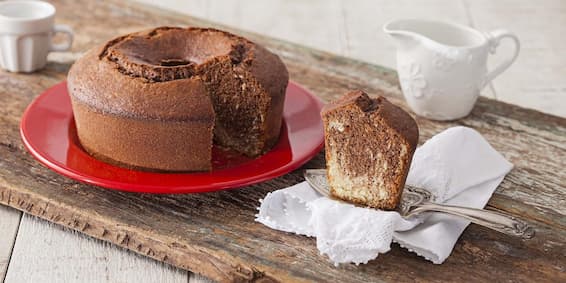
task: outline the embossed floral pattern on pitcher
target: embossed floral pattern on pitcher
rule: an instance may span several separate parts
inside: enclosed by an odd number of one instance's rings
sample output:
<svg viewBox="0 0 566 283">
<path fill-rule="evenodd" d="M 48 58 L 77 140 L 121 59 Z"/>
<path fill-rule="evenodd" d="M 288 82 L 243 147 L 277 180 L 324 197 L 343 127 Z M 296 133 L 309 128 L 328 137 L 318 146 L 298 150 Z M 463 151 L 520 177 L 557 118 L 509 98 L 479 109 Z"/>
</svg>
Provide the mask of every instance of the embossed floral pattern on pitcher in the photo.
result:
<svg viewBox="0 0 566 283">
<path fill-rule="evenodd" d="M 437 69 L 446 72 L 450 71 L 458 62 L 462 62 L 467 61 L 468 64 L 472 62 L 473 55 L 466 50 L 455 49 L 445 48 L 440 48 L 432 52 L 432 65 Z"/>
<path fill-rule="evenodd" d="M 455 60 L 451 58 L 447 57 L 442 54 L 438 52 L 434 52 L 433 59 L 432 63 L 435 68 L 442 71 L 449 71 L 454 64 L 455 64 Z"/>
<path fill-rule="evenodd" d="M 403 69 L 399 72 L 400 80 L 401 84 L 404 92 L 417 98 L 422 98 L 424 95 L 424 89 L 427 85 L 426 81 L 422 73 L 419 65 L 414 63 L 409 63 L 411 64 L 404 65 L 399 68 Z"/>
</svg>

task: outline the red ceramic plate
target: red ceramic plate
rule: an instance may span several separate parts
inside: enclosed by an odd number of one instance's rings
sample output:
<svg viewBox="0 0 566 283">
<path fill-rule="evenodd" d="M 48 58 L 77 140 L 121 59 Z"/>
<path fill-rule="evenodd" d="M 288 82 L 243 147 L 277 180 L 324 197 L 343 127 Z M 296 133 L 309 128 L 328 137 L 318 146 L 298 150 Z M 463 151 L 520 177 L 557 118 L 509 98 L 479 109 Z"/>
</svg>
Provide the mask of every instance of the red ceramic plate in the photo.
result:
<svg viewBox="0 0 566 283">
<path fill-rule="evenodd" d="M 301 87 L 291 82 L 287 89 L 284 111 L 284 121 L 279 142 L 272 150 L 256 159 L 250 159 L 232 152 L 228 152 L 215 148 L 213 152 L 213 168 L 212 172 L 188 173 L 158 173 L 127 169 L 108 164 L 93 158 L 82 149 L 78 141 L 70 101 L 65 82 L 62 82 L 44 92 L 29 105 L 22 118 L 20 130 L 24 144 L 34 157 L 54 171 L 66 176 L 83 182 L 108 188 L 141 193 L 194 193 L 221 190 L 253 184 L 271 179 L 289 172 L 301 166 L 319 152 L 323 145 L 323 135 L 322 122 L 319 115 L 322 104 L 317 98 Z"/>
</svg>

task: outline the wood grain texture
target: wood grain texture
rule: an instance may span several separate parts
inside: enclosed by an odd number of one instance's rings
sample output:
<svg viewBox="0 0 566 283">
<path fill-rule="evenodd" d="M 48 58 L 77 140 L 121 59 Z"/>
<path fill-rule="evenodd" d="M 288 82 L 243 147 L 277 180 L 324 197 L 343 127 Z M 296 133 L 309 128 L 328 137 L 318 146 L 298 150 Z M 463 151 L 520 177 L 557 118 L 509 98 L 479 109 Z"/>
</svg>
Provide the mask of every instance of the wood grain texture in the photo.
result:
<svg viewBox="0 0 566 283">
<path fill-rule="evenodd" d="M 122 282 L 158 282 L 187 283 L 189 278 L 187 272 L 121 249 L 116 249 L 114 245 L 92 238 L 26 214 L 23 217 L 18 240 L 14 249 L 8 272 L 5 279 L 5 283 L 28 282 Z M 34 234 L 40 234 L 42 238 L 37 238 Z"/>
<path fill-rule="evenodd" d="M 473 225 L 466 230 L 448 260 L 443 265 L 433 265 L 413 254 L 396 246 L 388 253 L 363 266 L 345 265 L 335 268 L 326 258 L 319 255 L 313 239 L 272 230 L 254 221 L 258 200 L 268 192 L 302 181 L 301 169 L 264 183 L 232 191 L 187 195 L 156 195 L 124 193 L 81 184 L 58 175 L 37 163 L 24 149 L 19 137 L 18 127 L 21 114 L 29 102 L 46 88 L 65 78 L 69 63 L 53 62 L 40 72 L 32 75 L 0 73 L 0 154 L 0 202 L 56 223 L 178 267 L 199 273 L 218 281 L 331 281 L 335 282 L 418 281 L 543 281 L 558 282 L 566 280 L 566 198 L 565 185 L 566 120 L 484 98 L 480 99 L 470 117 L 454 122 L 439 123 L 417 118 L 421 133 L 420 142 L 451 126 L 463 125 L 475 128 L 499 151 L 516 166 L 504 181 L 489 203 L 490 208 L 506 211 L 531 221 L 539 231 L 537 237 L 530 241 L 522 241 Z M 349 89 L 362 88 L 373 94 L 382 93 L 406 109 L 398 88 L 396 75 L 391 70 L 247 33 L 232 30 L 265 45 L 281 56 L 287 65 L 293 79 L 326 100 L 339 96 Z M 199 20 L 116 2 L 56 1 L 59 22 L 71 25 L 78 35 L 72 52 L 79 53 L 94 45 L 122 33 L 158 25 L 211 25 Z M 319 168 L 323 166 L 323 155 L 319 154 L 302 168 Z M 76 14 L 77 9 L 90 12 Z"/>
<path fill-rule="evenodd" d="M 11 208 L 3 206 L 0 206 L 0 282 L 4 279 L 6 271 L 8 267 L 19 226 L 22 213 L 21 212 Z"/>
</svg>

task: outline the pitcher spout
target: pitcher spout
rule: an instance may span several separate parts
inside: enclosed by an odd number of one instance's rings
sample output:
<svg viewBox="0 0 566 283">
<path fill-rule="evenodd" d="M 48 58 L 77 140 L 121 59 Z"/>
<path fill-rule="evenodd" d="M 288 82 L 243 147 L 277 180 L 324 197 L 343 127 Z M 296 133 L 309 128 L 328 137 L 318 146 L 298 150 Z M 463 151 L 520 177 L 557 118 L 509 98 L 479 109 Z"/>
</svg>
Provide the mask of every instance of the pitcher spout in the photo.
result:
<svg viewBox="0 0 566 283">
<path fill-rule="evenodd" d="M 401 48 L 409 48 L 415 46 L 419 41 L 419 35 L 408 26 L 412 23 L 408 22 L 411 20 L 395 20 L 387 23 L 383 26 L 383 31 L 393 38 L 397 44 Z"/>
</svg>

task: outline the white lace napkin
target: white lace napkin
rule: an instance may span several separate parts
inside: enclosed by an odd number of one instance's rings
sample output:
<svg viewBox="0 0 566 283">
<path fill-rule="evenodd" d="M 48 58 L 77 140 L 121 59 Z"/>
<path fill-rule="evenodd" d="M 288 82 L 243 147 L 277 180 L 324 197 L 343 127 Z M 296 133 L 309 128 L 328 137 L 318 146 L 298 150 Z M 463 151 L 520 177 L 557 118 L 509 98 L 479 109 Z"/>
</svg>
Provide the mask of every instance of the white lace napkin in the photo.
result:
<svg viewBox="0 0 566 283">
<path fill-rule="evenodd" d="M 294 186 L 269 193 L 261 202 L 256 221 L 274 229 L 317 238 L 317 247 L 322 254 L 326 254 L 336 265 L 340 263 L 364 263 L 390 250 L 391 241 L 395 242 L 437 264 L 442 263 L 450 254 L 457 240 L 470 221 L 438 213 L 432 213 L 410 220 L 403 219 L 397 212 L 383 211 L 359 207 L 322 197 L 308 186 L 305 181 Z M 436 198 L 436 202 L 478 208 L 483 208 L 505 175 L 512 169 L 513 165 L 491 147 L 477 131 L 466 127 L 453 127 L 442 132 L 432 138 L 416 150 L 406 184 L 427 188 Z"/>
</svg>

